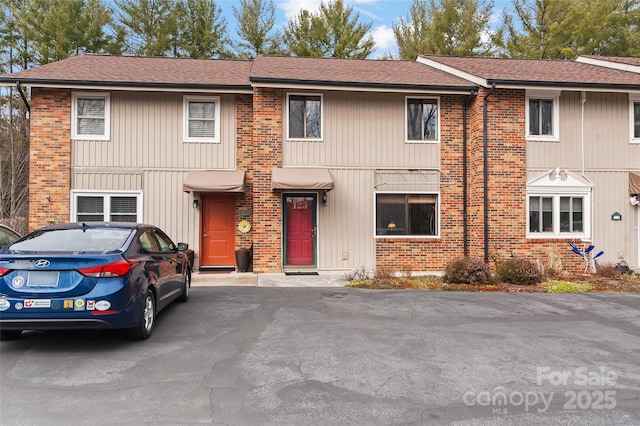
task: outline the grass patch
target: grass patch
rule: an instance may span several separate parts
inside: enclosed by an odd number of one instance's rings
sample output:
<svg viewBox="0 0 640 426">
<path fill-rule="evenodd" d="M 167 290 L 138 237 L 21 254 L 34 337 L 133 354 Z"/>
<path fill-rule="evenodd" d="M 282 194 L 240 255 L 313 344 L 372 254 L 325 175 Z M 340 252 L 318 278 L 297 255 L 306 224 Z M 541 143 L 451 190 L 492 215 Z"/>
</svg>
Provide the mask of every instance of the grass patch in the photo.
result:
<svg viewBox="0 0 640 426">
<path fill-rule="evenodd" d="M 542 282 L 541 286 L 551 293 L 578 293 L 592 291 L 597 287 L 591 284 L 557 280 Z"/>
</svg>

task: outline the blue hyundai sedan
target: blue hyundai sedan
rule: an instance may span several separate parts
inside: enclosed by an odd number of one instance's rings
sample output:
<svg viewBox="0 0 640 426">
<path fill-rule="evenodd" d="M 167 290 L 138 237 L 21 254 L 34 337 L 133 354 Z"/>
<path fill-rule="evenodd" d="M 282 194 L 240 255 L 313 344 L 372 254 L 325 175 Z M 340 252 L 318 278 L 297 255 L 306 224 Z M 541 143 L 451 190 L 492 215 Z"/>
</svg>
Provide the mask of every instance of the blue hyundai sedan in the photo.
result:
<svg viewBox="0 0 640 426">
<path fill-rule="evenodd" d="M 89 222 L 52 225 L 35 231 L 0 250 L 0 340 L 18 339 L 23 330 L 90 329 L 111 328 L 128 329 L 131 336 L 138 339 L 146 339 L 151 335 L 157 313 L 175 300 L 185 303 L 188 299 L 191 280 L 191 266 L 187 254 L 188 244 L 182 243 L 176 244 L 159 228 L 145 224 Z"/>
</svg>

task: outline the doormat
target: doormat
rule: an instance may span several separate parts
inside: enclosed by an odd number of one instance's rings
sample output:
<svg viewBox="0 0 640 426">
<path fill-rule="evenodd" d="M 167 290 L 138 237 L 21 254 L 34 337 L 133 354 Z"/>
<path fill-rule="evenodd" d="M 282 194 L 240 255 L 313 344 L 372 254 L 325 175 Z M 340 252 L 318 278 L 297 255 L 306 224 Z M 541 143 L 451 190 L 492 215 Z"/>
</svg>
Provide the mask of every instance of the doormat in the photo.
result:
<svg viewBox="0 0 640 426">
<path fill-rule="evenodd" d="M 200 267 L 199 272 L 202 273 L 226 273 L 235 271 L 235 267 Z"/>
<path fill-rule="evenodd" d="M 289 276 L 290 275 L 295 275 L 300 276 L 302 275 L 307 276 L 311 276 L 315 275 L 316 276 L 320 274 L 316 271 L 285 271 L 285 275 Z"/>
</svg>

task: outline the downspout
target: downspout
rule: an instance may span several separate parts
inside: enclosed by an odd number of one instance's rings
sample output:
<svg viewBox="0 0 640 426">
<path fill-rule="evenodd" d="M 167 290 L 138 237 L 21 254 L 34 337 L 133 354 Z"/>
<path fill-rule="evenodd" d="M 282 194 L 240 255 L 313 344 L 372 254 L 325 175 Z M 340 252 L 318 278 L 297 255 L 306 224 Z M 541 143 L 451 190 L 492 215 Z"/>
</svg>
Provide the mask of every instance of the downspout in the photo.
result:
<svg viewBox="0 0 640 426">
<path fill-rule="evenodd" d="M 581 109 L 581 173 L 584 178 L 585 176 L 585 149 L 584 138 L 585 130 L 584 128 L 585 124 L 585 120 L 584 118 L 585 114 L 586 92 L 582 90 L 580 99 Z"/>
<path fill-rule="evenodd" d="M 463 253 L 464 257 L 468 257 L 469 253 L 468 244 L 468 175 L 467 167 L 468 157 L 467 153 L 468 131 L 467 120 L 468 122 L 467 112 L 471 102 L 477 93 L 473 89 L 468 97 L 464 100 L 463 109 L 463 149 L 462 147 L 463 155 L 462 175 L 463 195 Z"/>
<path fill-rule="evenodd" d="M 19 81 L 16 82 L 16 87 L 26 107 L 28 112 L 30 113 L 30 106 L 26 97 L 23 91 Z"/>
<path fill-rule="evenodd" d="M 581 176 L 591 184 L 593 190 L 593 185 L 591 181 L 585 174 L 585 104 L 587 100 L 586 91 L 582 91 L 580 99 L 581 109 Z M 590 217 L 593 218 L 594 216 L 594 198 L 592 192 L 590 207 Z M 594 229 L 594 221 L 590 219 L 590 237 L 593 241 Z"/>
<path fill-rule="evenodd" d="M 483 181 L 484 197 L 483 201 L 484 205 L 484 262 L 489 264 L 489 252 L 488 248 L 489 244 L 489 236 L 488 203 L 488 132 L 488 98 L 494 91 L 496 87 L 496 83 L 492 83 L 491 87 L 483 99 Z"/>
</svg>

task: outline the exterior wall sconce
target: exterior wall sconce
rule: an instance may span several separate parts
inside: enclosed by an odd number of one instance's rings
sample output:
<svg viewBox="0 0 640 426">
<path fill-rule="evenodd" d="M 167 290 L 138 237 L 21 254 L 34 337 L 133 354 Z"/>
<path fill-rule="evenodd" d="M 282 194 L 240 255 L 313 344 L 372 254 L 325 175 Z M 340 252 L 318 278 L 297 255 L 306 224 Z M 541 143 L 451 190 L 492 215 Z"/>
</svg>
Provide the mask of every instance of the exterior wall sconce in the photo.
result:
<svg viewBox="0 0 640 426">
<path fill-rule="evenodd" d="M 199 201 L 196 197 L 193 201 L 193 207 L 194 209 L 198 209 L 199 205 Z"/>
<path fill-rule="evenodd" d="M 329 205 L 328 204 L 328 192 L 326 191 L 324 191 L 322 197 L 322 204 L 325 206 Z"/>
<path fill-rule="evenodd" d="M 618 212 L 614 212 L 611 216 L 611 220 L 614 221 L 620 221 L 622 220 L 622 216 L 621 213 Z"/>
</svg>

